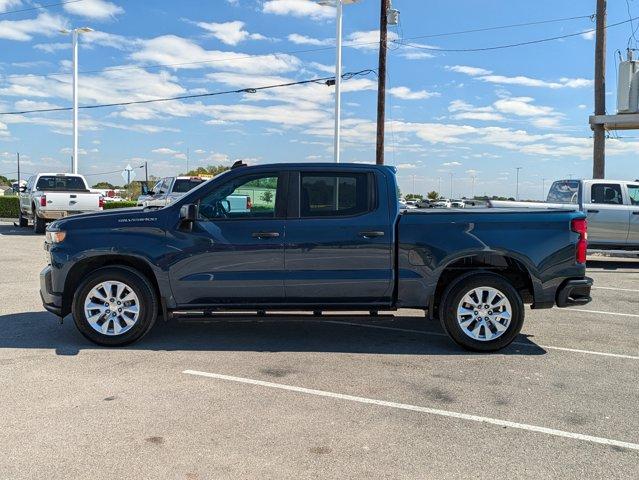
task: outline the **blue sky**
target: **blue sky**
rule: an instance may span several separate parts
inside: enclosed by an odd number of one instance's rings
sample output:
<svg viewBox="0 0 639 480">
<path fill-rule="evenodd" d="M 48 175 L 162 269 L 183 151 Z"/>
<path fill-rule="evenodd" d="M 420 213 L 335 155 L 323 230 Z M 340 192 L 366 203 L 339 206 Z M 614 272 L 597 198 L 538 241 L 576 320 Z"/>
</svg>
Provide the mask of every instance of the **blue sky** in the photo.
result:
<svg viewBox="0 0 639 480">
<path fill-rule="evenodd" d="M 593 108 L 593 37 L 589 33 L 542 44 L 483 52 L 445 52 L 440 50 L 501 45 L 584 31 L 595 27 L 589 18 L 468 34 L 417 38 L 438 33 L 593 14 L 595 1 L 540 1 L 470 0 L 447 1 L 394 0 L 394 7 L 401 11 L 401 26 L 390 28 L 390 36 L 415 46 L 392 44 L 389 52 L 386 154 L 387 163 L 397 166 L 403 192 L 438 189 L 449 195 L 452 172 L 455 196 L 471 195 L 472 176 L 476 176 L 475 193 L 514 195 L 515 167 L 522 167 L 520 189 L 523 198 L 540 198 L 543 179 L 591 176 L 591 132 L 587 122 Z M 0 0 L 0 65 L 0 111 L 71 105 L 70 39 L 57 32 L 62 27 L 90 26 L 96 31 L 82 36 L 80 55 L 80 103 L 84 105 L 146 99 L 258 86 L 331 75 L 334 63 L 334 9 L 303 0 L 123 1 L 83 0 L 45 9 L 5 14 L 39 4 L 30 0 Z M 150 173 L 159 176 L 185 171 L 187 151 L 190 166 L 226 164 L 240 158 L 252 163 L 332 160 L 333 88 L 313 84 L 263 92 L 86 111 L 80 111 L 80 172 L 88 175 L 91 183 L 103 180 L 121 183 L 119 174 L 99 174 L 148 161 Z M 0 174 L 15 171 L 15 151 L 21 152 L 25 172 L 67 170 L 70 163 L 71 113 L 62 112 L 0 117 Z M 342 161 L 374 162 L 376 94 L 376 76 L 368 75 L 344 82 Z M 365 0 L 345 7 L 344 28 L 344 72 L 376 68 L 378 26 L 379 0 Z M 639 133 L 628 131 L 607 142 L 607 177 L 634 180 L 638 175 Z M 631 31 L 630 23 L 608 29 L 607 111 L 615 110 L 615 49 L 625 50 Z M 626 1 L 609 2 L 608 22 L 613 23 L 629 19 Z M 627 0 L 633 15 L 639 16 L 639 0 Z"/>
</svg>

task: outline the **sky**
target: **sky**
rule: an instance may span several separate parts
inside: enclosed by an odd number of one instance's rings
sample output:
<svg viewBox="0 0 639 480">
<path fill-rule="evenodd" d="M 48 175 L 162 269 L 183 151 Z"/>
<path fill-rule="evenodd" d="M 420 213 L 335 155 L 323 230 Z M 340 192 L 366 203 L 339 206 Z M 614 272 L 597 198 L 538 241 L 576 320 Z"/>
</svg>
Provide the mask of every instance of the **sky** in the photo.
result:
<svg viewBox="0 0 639 480">
<path fill-rule="evenodd" d="M 541 199 L 553 179 L 589 177 L 592 173 L 592 133 L 587 121 L 593 110 L 594 20 L 585 18 L 467 33 L 452 33 L 500 26 L 593 15 L 596 0 L 481 1 L 393 0 L 393 6 L 400 11 L 400 24 L 389 28 L 386 118 L 386 163 L 397 167 L 401 192 L 438 190 L 445 195 L 457 197 L 481 194 L 514 196 L 517 166 L 520 170 L 520 197 Z M 62 1 L 0 0 L 0 112 L 71 106 L 71 41 L 59 29 L 88 26 L 95 31 L 81 35 L 79 57 L 79 105 L 114 103 L 242 89 L 332 76 L 335 62 L 335 8 L 307 0 L 190 0 L 174 1 L 78 0 L 41 9 L 32 8 Z M 150 175 L 169 176 L 199 166 L 228 164 L 240 158 L 249 164 L 333 161 L 334 88 L 320 82 L 255 92 L 80 111 L 79 170 L 93 184 L 103 180 L 122 185 L 121 171 L 128 163 L 135 168 L 147 161 Z M 15 177 L 15 152 L 20 152 L 25 173 L 69 171 L 72 141 L 70 111 L 0 116 L 0 173 Z M 342 98 L 342 162 L 375 163 L 376 72 L 344 80 Z M 344 7 L 343 72 L 377 69 L 379 0 L 362 0 Z M 639 178 L 639 132 L 625 131 L 607 141 L 607 178 Z M 639 20 L 607 29 L 607 112 L 615 112 L 617 51 L 639 45 L 632 33 Z M 608 1 L 608 24 L 639 16 L 639 0 Z M 569 38 L 517 47 L 482 51 L 452 51 L 504 45 L 577 33 Z"/>
</svg>

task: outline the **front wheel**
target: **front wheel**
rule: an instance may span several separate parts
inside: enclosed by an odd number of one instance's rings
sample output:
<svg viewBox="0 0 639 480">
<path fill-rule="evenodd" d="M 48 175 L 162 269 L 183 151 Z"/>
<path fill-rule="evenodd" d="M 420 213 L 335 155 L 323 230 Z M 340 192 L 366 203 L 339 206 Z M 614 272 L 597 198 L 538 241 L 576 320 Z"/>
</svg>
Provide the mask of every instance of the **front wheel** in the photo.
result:
<svg viewBox="0 0 639 480">
<path fill-rule="evenodd" d="M 75 293 L 73 303 L 73 315 L 76 326 L 83 335 L 94 343 L 107 346 L 122 346 L 139 340 L 151 329 L 158 315 L 157 294 L 148 279 L 135 270 L 124 267 L 105 267 L 94 271 L 85 278 Z"/>
<path fill-rule="evenodd" d="M 446 291 L 440 309 L 440 320 L 444 329 L 455 342 L 466 349 L 476 351 L 496 351 L 509 345 L 519 333 L 523 325 L 524 317 L 524 308 L 521 296 L 508 280 L 499 275 L 486 272 L 461 277 L 453 282 Z"/>
</svg>

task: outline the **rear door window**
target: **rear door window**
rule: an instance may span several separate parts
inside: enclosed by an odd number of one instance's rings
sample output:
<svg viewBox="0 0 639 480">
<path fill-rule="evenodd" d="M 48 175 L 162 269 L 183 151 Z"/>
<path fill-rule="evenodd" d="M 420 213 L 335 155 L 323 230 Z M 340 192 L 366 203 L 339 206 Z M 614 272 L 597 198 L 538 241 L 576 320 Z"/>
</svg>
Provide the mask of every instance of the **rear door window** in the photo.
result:
<svg viewBox="0 0 639 480">
<path fill-rule="evenodd" d="M 593 184 L 591 188 L 591 203 L 599 204 L 622 205 L 623 201 L 621 186 L 620 184 Z"/>
<path fill-rule="evenodd" d="M 631 205 L 639 205 L 639 185 L 628 185 L 627 187 Z"/>
<path fill-rule="evenodd" d="M 300 182 L 300 214 L 301 218 L 347 216 L 359 215 L 368 212 L 371 208 L 371 190 L 368 173 L 322 173 L 302 172 Z"/>
<path fill-rule="evenodd" d="M 188 179 L 176 179 L 173 189 L 173 193 L 185 193 L 189 191 L 200 184 L 204 182 L 204 180 L 200 178 L 192 178 Z"/>
</svg>

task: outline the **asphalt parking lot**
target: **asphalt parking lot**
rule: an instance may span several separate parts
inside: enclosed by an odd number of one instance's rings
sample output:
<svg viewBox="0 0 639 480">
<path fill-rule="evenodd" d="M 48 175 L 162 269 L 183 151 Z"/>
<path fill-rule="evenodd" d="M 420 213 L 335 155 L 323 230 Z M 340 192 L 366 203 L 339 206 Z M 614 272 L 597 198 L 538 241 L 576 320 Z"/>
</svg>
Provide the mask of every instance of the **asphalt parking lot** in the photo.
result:
<svg viewBox="0 0 639 480">
<path fill-rule="evenodd" d="M 421 311 L 407 310 L 377 317 L 331 315 L 318 318 L 306 315 L 231 316 L 160 323 L 139 343 L 123 349 L 100 349 L 83 338 L 68 317 L 62 325 L 40 306 L 38 272 L 46 265 L 41 237 L 0 222 L 0 437 L 0 479 L 67 478 L 162 478 L 191 479 L 226 478 L 639 478 L 639 260 L 600 258 L 587 265 L 596 285 L 593 302 L 579 309 L 528 311 L 522 334 L 512 346 L 497 354 L 473 354 L 460 350 L 447 339 L 437 323 L 425 320 Z"/>
</svg>

